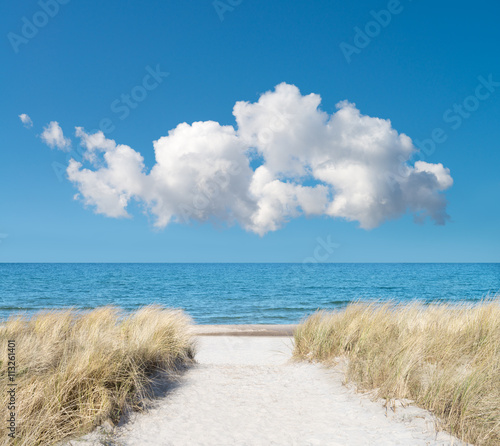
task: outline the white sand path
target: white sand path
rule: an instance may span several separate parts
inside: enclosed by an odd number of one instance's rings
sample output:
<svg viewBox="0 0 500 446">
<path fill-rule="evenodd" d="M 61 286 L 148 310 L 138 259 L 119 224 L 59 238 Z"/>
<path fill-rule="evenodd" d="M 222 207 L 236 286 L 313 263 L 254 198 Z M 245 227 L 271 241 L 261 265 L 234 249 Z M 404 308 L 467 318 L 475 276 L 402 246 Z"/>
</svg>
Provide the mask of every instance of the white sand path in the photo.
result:
<svg viewBox="0 0 500 446">
<path fill-rule="evenodd" d="M 328 369 L 316 364 L 290 362 L 292 341 L 289 337 L 199 336 L 198 342 L 197 364 L 180 377 L 180 382 L 145 413 L 134 414 L 128 422 L 117 428 L 115 440 L 105 444 L 120 444 L 130 446 L 163 445 L 183 446 L 208 445 L 224 446 L 263 445 L 357 445 L 441 445 L 460 444 L 444 433 L 435 434 L 431 417 L 426 411 L 413 407 L 399 408 L 394 412 L 342 385 L 342 374 L 337 370 Z"/>
</svg>

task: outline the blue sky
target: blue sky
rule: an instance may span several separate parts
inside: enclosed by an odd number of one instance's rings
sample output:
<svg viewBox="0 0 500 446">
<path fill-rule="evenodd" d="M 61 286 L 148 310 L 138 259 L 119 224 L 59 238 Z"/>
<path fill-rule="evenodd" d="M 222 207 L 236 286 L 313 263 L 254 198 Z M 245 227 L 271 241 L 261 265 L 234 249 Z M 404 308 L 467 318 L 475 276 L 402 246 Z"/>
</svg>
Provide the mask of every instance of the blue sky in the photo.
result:
<svg viewBox="0 0 500 446">
<path fill-rule="evenodd" d="M 500 81 L 498 3 L 482 1 L 460 8 L 455 2 L 405 1 L 316 2 L 243 0 L 221 1 L 79 2 L 72 0 L 51 5 L 53 18 L 43 14 L 42 2 L 30 1 L 8 4 L 0 20 L 2 31 L 2 104 L 0 108 L 2 131 L 0 174 L 0 262 L 301 262 L 307 259 L 336 262 L 498 262 L 500 258 L 499 162 Z M 236 101 L 258 102 L 260 96 L 282 82 L 296 86 L 304 96 L 314 92 L 322 97 L 320 109 L 331 115 L 339 101 L 348 100 L 364 115 L 391 120 L 392 128 L 411 137 L 414 143 L 433 137 L 439 140 L 431 154 L 423 154 L 421 160 L 448 168 L 454 184 L 444 192 L 450 219 L 445 225 L 435 225 L 430 219 L 418 225 L 408 213 L 367 230 L 359 228 L 359 222 L 322 215 L 285 218 L 280 229 L 261 236 L 236 224 L 193 222 L 187 225 L 173 222 L 162 228 L 155 227 L 154 216 L 144 213 L 143 203 L 131 200 L 127 209 L 131 218 L 114 218 L 93 212 L 95 208 L 72 198 L 79 190 L 59 169 L 83 150 L 73 128 L 80 125 L 88 132 L 104 127 L 108 138 L 129 146 L 143 156 L 146 171 L 155 165 L 153 143 L 181 123 L 212 120 L 224 125 L 237 126 L 232 111 Z M 125 112 L 122 97 L 141 85 L 149 70 L 168 72 L 140 103 Z M 50 121 L 57 121 L 72 145 L 70 153 L 48 147 L 39 137 Z M 17 115 L 28 113 L 34 126 L 26 129 Z M 327 251 L 318 247 L 329 240 L 337 245 Z M 494 81 L 480 89 L 480 78 Z M 385 26 L 372 24 L 377 14 Z M 358 30 L 372 35 L 363 39 Z"/>
</svg>

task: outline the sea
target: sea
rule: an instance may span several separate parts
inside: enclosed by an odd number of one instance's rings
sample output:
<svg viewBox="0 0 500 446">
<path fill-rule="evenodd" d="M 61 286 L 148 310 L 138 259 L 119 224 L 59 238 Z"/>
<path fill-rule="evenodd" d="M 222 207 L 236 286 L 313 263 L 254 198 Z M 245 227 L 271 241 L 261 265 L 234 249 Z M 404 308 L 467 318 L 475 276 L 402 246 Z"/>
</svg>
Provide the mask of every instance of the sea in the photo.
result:
<svg viewBox="0 0 500 446">
<path fill-rule="evenodd" d="M 0 319 L 4 320 L 14 314 L 28 314 L 47 309 L 76 308 L 86 310 L 105 305 L 118 306 L 126 312 L 151 304 L 185 310 L 198 324 L 278 324 L 297 323 L 317 309 L 340 310 L 352 301 L 379 302 L 392 301 L 405 303 L 417 300 L 426 303 L 474 304 L 500 293 L 500 263 L 494 263 L 366 263 L 320 263 L 314 264 L 268 263 L 146 264 L 112 263 L 58 264 L 16 264 L 0 263 Z"/>
</svg>

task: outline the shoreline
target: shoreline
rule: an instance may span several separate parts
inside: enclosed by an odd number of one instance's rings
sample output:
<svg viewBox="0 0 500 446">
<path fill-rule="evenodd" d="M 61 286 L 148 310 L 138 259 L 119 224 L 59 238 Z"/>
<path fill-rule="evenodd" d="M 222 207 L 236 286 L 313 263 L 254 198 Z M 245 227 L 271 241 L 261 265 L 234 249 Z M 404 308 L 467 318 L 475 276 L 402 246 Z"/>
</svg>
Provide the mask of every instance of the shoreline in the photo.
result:
<svg viewBox="0 0 500 446">
<path fill-rule="evenodd" d="M 199 324 L 194 326 L 194 334 L 197 336 L 275 336 L 292 337 L 299 324 Z"/>
</svg>

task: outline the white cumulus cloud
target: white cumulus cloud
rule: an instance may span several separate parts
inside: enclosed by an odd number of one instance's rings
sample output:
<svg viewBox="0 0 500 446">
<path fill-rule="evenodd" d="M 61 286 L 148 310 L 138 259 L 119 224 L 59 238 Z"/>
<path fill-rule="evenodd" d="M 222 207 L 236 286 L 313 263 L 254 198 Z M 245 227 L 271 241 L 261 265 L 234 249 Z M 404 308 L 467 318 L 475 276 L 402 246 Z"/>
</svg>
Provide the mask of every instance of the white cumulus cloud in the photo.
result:
<svg viewBox="0 0 500 446">
<path fill-rule="evenodd" d="M 142 204 L 146 212 L 153 216 L 156 227 L 162 228 L 172 222 L 205 221 L 236 222 L 246 229 L 261 235 L 279 229 L 287 221 L 301 215 L 321 215 L 358 222 L 362 228 L 369 229 L 411 211 L 417 222 L 429 218 L 442 225 L 448 218 L 443 192 L 453 184 L 449 170 L 442 165 L 419 161 L 412 165 L 411 157 L 417 151 L 409 137 L 394 130 L 390 121 L 362 115 L 355 105 L 346 101 L 337 104 L 337 111 L 330 115 L 319 109 L 321 98 L 317 94 L 302 95 L 297 87 L 283 83 L 262 95 L 256 103 L 236 102 L 233 112 L 238 126 L 223 126 L 214 121 L 182 123 L 153 143 L 156 162 L 150 170 L 146 169 L 142 155 L 130 147 L 106 138 L 102 132 L 88 134 L 78 126 L 75 132 L 85 150 L 83 163 L 71 160 L 67 171 L 69 179 L 75 184 L 84 203 L 94 208 L 96 212 L 112 217 L 128 217 L 128 204 L 133 200 Z M 51 123 L 52 141 L 65 141 L 58 123 Z"/>
<path fill-rule="evenodd" d="M 63 151 L 69 151 L 71 146 L 71 141 L 69 138 L 65 138 L 62 130 L 57 121 L 51 121 L 44 129 L 44 130 L 40 136 L 43 141 L 51 148 L 57 148 Z"/>
<path fill-rule="evenodd" d="M 27 114 L 24 113 L 19 115 L 18 116 L 23 124 L 25 126 L 23 127 L 29 128 L 33 127 L 33 123 L 31 119 Z"/>
</svg>

